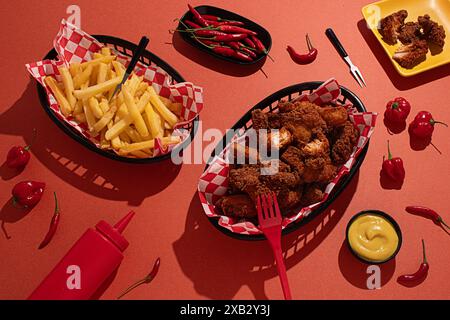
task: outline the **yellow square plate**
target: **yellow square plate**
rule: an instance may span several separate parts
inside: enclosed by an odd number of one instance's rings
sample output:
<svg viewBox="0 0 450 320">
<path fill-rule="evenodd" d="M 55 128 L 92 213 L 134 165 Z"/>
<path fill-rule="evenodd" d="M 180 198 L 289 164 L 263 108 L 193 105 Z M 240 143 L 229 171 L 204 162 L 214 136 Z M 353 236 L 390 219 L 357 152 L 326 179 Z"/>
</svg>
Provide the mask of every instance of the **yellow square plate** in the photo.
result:
<svg viewBox="0 0 450 320">
<path fill-rule="evenodd" d="M 362 8 L 362 12 L 367 24 L 381 44 L 396 69 L 401 75 L 406 77 L 418 74 L 425 71 L 432 69 L 450 62 L 450 0 L 383 0 L 368 5 Z M 427 53 L 426 60 L 420 63 L 411 69 L 407 69 L 400 66 L 397 62 L 392 59 L 393 54 L 400 44 L 390 45 L 384 42 L 380 33 L 377 27 L 380 19 L 402 9 L 407 10 L 408 16 L 404 22 L 413 21 L 417 21 L 417 17 L 426 14 L 430 15 L 431 19 L 444 27 L 446 35 L 446 42 L 443 49 L 439 54 L 431 55 L 430 51 Z"/>
</svg>

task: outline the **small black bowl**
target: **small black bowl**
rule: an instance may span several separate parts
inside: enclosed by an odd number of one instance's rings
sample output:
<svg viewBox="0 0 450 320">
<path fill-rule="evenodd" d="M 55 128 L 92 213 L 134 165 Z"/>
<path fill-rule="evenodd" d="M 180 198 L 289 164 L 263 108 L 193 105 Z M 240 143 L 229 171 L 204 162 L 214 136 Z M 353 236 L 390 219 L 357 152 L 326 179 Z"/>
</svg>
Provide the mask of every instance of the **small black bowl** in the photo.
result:
<svg viewBox="0 0 450 320">
<path fill-rule="evenodd" d="M 391 216 L 386 213 L 382 211 L 376 210 L 366 210 L 359 212 L 353 216 L 350 220 L 347 225 L 346 232 L 346 243 L 349 249 L 354 256 L 359 260 L 364 263 L 373 265 L 374 264 L 379 265 L 387 262 L 391 260 L 396 256 L 400 249 L 402 244 L 402 235 L 401 230 L 398 224 Z M 380 216 L 384 218 L 390 222 L 394 228 L 397 234 L 399 240 L 397 248 L 393 254 L 387 259 L 383 261 L 376 261 L 378 262 L 367 260 L 357 254 L 353 249 L 350 244 L 348 235 L 349 229 L 352 223 L 359 217 L 367 214 L 372 214 Z"/>
<path fill-rule="evenodd" d="M 255 60 L 247 62 L 248 61 L 242 61 L 228 57 L 223 56 L 216 53 L 199 43 L 186 32 L 179 32 L 181 36 L 186 42 L 199 49 L 217 58 L 230 62 L 243 65 L 252 65 L 266 58 L 272 46 L 272 40 L 268 31 L 258 24 L 246 18 L 234 13 L 217 7 L 204 5 L 195 7 L 196 10 L 201 14 L 214 15 L 224 19 L 240 21 L 245 24 L 243 27 L 253 31 L 257 32 L 259 38 L 267 50 L 267 53 L 259 54 Z M 188 20 L 195 21 L 191 12 L 187 11 L 180 19 L 181 21 Z M 178 25 L 177 29 L 182 30 L 186 29 L 181 22 Z"/>
</svg>

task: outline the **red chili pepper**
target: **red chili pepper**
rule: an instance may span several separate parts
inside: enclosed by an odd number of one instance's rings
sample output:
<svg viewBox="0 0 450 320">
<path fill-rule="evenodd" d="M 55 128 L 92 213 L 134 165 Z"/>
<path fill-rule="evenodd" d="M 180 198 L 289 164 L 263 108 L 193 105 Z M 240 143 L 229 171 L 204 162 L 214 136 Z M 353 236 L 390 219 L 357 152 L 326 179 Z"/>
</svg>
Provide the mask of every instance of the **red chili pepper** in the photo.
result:
<svg viewBox="0 0 450 320">
<path fill-rule="evenodd" d="M 51 241 L 53 237 L 56 232 L 60 219 L 60 211 L 56 194 L 56 192 L 54 192 L 54 196 L 55 206 L 54 213 L 53 215 L 50 223 L 48 232 L 39 246 L 38 249 L 42 249 L 43 248 Z"/>
<path fill-rule="evenodd" d="M 147 276 L 140 280 L 136 282 L 126 289 L 123 293 L 119 295 L 117 299 L 119 299 L 123 297 L 123 296 L 131 291 L 137 287 L 143 284 L 149 283 L 154 279 L 157 274 L 159 270 L 160 264 L 160 258 L 157 258 L 150 273 Z"/>
<path fill-rule="evenodd" d="M 248 29 L 237 26 L 229 25 L 220 25 L 215 28 L 215 29 L 227 33 L 243 33 L 255 36 L 257 33 Z"/>
<path fill-rule="evenodd" d="M 415 282 L 425 278 L 427 276 L 429 268 L 429 265 L 426 258 L 425 248 L 425 244 L 423 238 L 422 240 L 423 256 L 423 260 L 419 268 L 415 273 L 411 274 L 402 275 L 398 277 L 397 281 L 406 283 Z"/>
<path fill-rule="evenodd" d="M 205 37 L 211 37 L 220 36 L 222 37 L 230 35 L 220 31 L 214 30 L 204 29 L 200 29 L 198 30 L 194 30 L 193 32 L 196 36 Z"/>
<path fill-rule="evenodd" d="M 230 47 L 234 49 L 239 50 L 241 47 L 240 43 L 236 41 L 232 41 L 227 43 Z"/>
<path fill-rule="evenodd" d="M 12 191 L 13 201 L 14 204 L 18 204 L 26 208 L 30 208 L 34 206 L 41 200 L 45 187 L 45 183 L 41 182 L 31 181 L 22 181 L 15 185 Z"/>
<path fill-rule="evenodd" d="M 247 34 L 217 34 L 212 37 L 207 39 L 219 42 L 226 42 L 242 40 L 248 36 Z M 201 31 L 207 31 L 214 32 L 218 32 L 220 31 L 208 30 L 198 30 Z M 196 35 L 198 35 L 197 32 L 196 30 Z"/>
<path fill-rule="evenodd" d="M 29 151 L 31 147 L 34 142 L 36 135 L 36 129 L 33 129 L 33 136 L 32 140 L 30 144 L 24 147 L 20 146 L 15 146 L 10 149 L 7 155 L 6 164 L 9 168 L 20 169 L 18 168 L 23 168 L 26 166 L 30 159 L 30 153 Z"/>
<path fill-rule="evenodd" d="M 300 54 L 295 51 L 291 46 L 287 46 L 287 50 L 291 58 L 295 63 L 303 65 L 311 63 L 316 59 L 318 53 L 317 49 L 313 47 L 308 34 L 306 34 L 306 40 L 309 52 L 306 54 Z"/>
<path fill-rule="evenodd" d="M 405 208 L 407 212 L 425 217 L 430 219 L 437 224 L 445 226 L 448 230 L 450 228 L 444 221 L 440 215 L 435 211 L 429 208 L 421 206 L 409 206 Z"/>
<path fill-rule="evenodd" d="M 227 47 L 219 46 L 215 46 L 217 47 L 213 47 L 212 49 L 214 52 L 227 57 L 232 57 L 242 61 L 253 61 L 253 60 L 250 56 L 243 53 L 239 51 L 237 51 L 231 48 Z"/>
<path fill-rule="evenodd" d="M 189 4 L 188 5 L 189 11 L 191 12 L 194 17 L 194 18 L 201 26 L 205 27 L 209 26 L 208 22 L 198 13 L 198 11 Z"/>
<path fill-rule="evenodd" d="M 442 124 L 448 127 L 446 123 L 434 120 L 430 112 L 424 111 L 420 111 L 416 116 L 410 124 L 409 128 L 411 133 L 415 136 L 421 138 L 427 138 L 431 139 L 435 124 Z"/>
<path fill-rule="evenodd" d="M 236 25 L 240 26 L 244 25 L 244 23 L 240 21 L 231 20 L 223 19 L 219 17 L 212 15 L 202 15 L 203 18 L 209 22 L 207 23 L 214 22 L 218 22 L 223 24 Z"/>
<path fill-rule="evenodd" d="M 388 121 L 396 123 L 401 123 L 405 121 L 406 121 L 411 109 L 410 103 L 405 99 L 402 97 L 397 97 L 387 103 L 386 108 L 384 115 L 385 119 Z"/>
<path fill-rule="evenodd" d="M 255 49 L 256 49 L 255 43 L 249 38 L 248 37 L 244 39 L 243 38 L 244 43 L 248 45 L 250 48 Z"/>
<path fill-rule="evenodd" d="M 251 39 L 252 41 L 255 45 L 255 47 L 258 53 L 262 53 L 267 54 L 268 52 L 263 43 L 255 36 L 251 36 Z"/>
<path fill-rule="evenodd" d="M 398 157 L 393 158 L 390 150 L 389 141 L 388 142 L 388 159 L 384 159 L 382 165 L 382 171 L 390 178 L 394 181 L 398 182 L 402 182 L 404 180 L 405 176 L 405 170 L 404 168 L 402 158 Z"/>
<path fill-rule="evenodd" d="M 241 51 L 249 55 L 250 57 L 255 58 L 257 57 L 256 53 L 249 49 L 244 46 L 242 46 L 238 49 Z"/>
<path fill-rule="evenodd" d="M 194 29 L 196 29 L 203 28 L 201 26 L 189 20 L 184 20 L 184 23 L 190 27 Z"/>
</svg>

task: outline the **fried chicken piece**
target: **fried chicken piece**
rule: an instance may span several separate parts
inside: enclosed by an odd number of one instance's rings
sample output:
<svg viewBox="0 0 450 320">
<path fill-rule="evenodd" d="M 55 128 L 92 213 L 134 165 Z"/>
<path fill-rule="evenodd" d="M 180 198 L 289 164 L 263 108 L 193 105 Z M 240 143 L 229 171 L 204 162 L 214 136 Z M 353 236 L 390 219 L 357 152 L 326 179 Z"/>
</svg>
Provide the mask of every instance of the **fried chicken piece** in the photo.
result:
<svg viewBox="0 0 450 320">
<path fill-rule="evenodd" d="M 330 147 L 329 142 L 325 134 L 321 131 L 317 131 L 313 133 L 313 137 L 312 141 L 307 144 L 301 149 L 303 157 L 307 158 L 314 157 L 326 157 L 329 153 Z"/>
<path fill-rule="evenodd" d="M 295 104 L 292 102 L 284 101 L 280 101 L 278 104 L 278 108 L 280 113 L 286 113 L 292 111 L 296 108 Z"/>
<path fill-rule="evenodd" d="M 316 106 L 316 108 L 320 115 L 325 121 L 328 127 L 335 127 L 343 125 L 348 119 L 348 113 L 346 108 L 342 106 L 333 106 L 327 105 L 329 106 Z"/>
<path fill-rule="evenodd" d="M 428 43 L 424 40 L 416 40 L 411 43 L 407 45 L 403 45 L 398 48 L 393 55 L 393 59 L 399 63 L 403 67 L 408 69 L 412 68 L 418 64 L 426 59 L 426 55 L 428 51 Z"/>
<path fill-rule="evenodd" d="M 420 39 L 422 35 L 421 30 L 421 26 L 416 22 L 408 22 L 402 26 L 399 33 L 398 38 L 402 43 L 403 44 L 408 44 L 416 40 Z"/>
<path fill-rule="evenodd" d="M 281 124 L 287 128 L 292 134 L 296 143 L 302 145 L 306 144 L 310 141 L 312 133 L 312 129 L 317 129 L 327 131 L 327 126 L 325 120 L 321 117 L 316 108 L 315 104 L 308 102 L 299 102 L 295 104 L 295 108 L 291 111 L 285 113 L 281 113 Z"/>
<path fill-rule="evenodd" d="M 336 166 L 332 164 L 330 159 L 319 158 L 319 159 L 323 165 L 317 166 L 320 168 L 316 170 L 314 166 L 308 166 L 308 162 L 305 162 L 305 169 L 302 178 L 305 183 L 311 183 L 316 182 L 327 183 L 331 181 L 335 177 L 337 168 Z"/>
<path fill-rule="evenodd" d="M 272 130 L 268 133 L 268 148 L 271 148 L 271 146 L 278 149 L 282 149 L 292 143 L 293 139 L 291 132 L 284 127 L 280 128 L 282 129 Z"/>
<path fill-rule="evenodd" d="M 216 207 L 220 208 L 224 215 L 232 217 L 243 218 L 253 218 L 257 216 L 257 213 L 255 205 L 251 198 L 245 194 L 237 194 L 235 195 L 226 195 L 220 198 L 216 203 Z"/>
<path fill-rule="evenodd" d="M 293 146 L 289 146 L 286 150 L 286 151 L 282 153 L 281 158 L 284 162 L 288 164 L 294 171 L 298 172 L 299 175 L 302 176 L 304 171 L 304 164 L 302 160 L 302 155 L 301 150 Z"/>
<path fill-rule="evenodd" d="M 359 139 L 359 131 L 355 127 L 351 121 L 347 121 L 345 125 L 341 127 L 335 129 L 330 133 L 331 139 L 331 157 L 334 164 L 343 164 L 349 159 L 354 147 Z"/>
<path fill-rule="evenodd" d="M 302 187 L 301 187 L 294 190 L 290 190 L 286 189 L 279 192 L 277 196 L 277 200 L 279 204 L 281 210 L 283 210 L 282 214 L 285 215 L 287 214 L 286 210 L 292 209 L 300 205 L 302 198 Z"/>
<path fill-rule="evenodd" d="M 230 153 L 231 159 L 230 163 L 233 163 L 241 165 L 244 164 L 257 164 L 260 160 L 258 151 L 254 148 L 249 147 L 248 145 L 244 145 L 236 142 L 231 145 Z"/>
<path fill-rule="evenodd" d="M 405 10 L 401 10 L 399 11 L 387 16 L 380 20 L 380 30 L 379 28 L 380 33 L 383 37 L 383 40 L 390 44 L 396 44 L 399 31 L 401 27 L 404 23 L 404 21 L 408 15 L 408 12 Z"/>
<path fill-rule="evenodd" d="M 423 15 L 425 16 L 420 16 L 418 17 L 418 21 L 419 25 L 423 28 L 423 32 L 425 37 L 427 40 L 441 48 L 443 48 L 444 44 L 445 44 L 445 40 L 444 40 L 446 36 L 445 31 L 443 27 L 437 23 L 431 20 L 430 16 L 427 14 Z"/>
<path fill-rule="evenodd" d="M 260 167 L 257 165 L 246 165 L 241 167 L 231 169 L 229 173 L 229 186 L 232 192 L 243 192 L 248 194 L 253 201 L 259 194 L 270 192 L 269 188 L 260 182 L 259 178 L 260 174 Z"/>
<path fill-rule="evenodd" d="M 252 117 L 253 129 L 258 130 L 263 129 L 267 129 L 269 128 L 268 117 L 266 112 L 265 114 L 262 110 L 258 109 L 255 109 L 257 110 L 252 111 Z"/>
<path fill-rule="evenodd" d="M 308 206 L 315 203 L 319 202 L 323 199 L 324 195 L 324 193 L 322 189 L 319 184 L 314 183 L 312 184 L 306 185 L 303 190 L 302 198 L 300 203 L 304 206 Z"/>
<path fill-rule="evenodd" d="M 281 124 L 281 119 L 279 114 L 278 113 L 274 113 L 270 112 L 269 113 L 265 113 L 267 114 L 268 124 L 269 128 L 275 129 L 279 129 L 282 127 Z"/>
<path fill-rule="evenodd" d="M 270 175 L 261 175 L 260 180 L 263 184 L 273 191 L 279 191 L 284 189 L 293 188 L 299 185 L 300 180 L 299 176 L 297 172 L 280 172 Z"/>
</svg>

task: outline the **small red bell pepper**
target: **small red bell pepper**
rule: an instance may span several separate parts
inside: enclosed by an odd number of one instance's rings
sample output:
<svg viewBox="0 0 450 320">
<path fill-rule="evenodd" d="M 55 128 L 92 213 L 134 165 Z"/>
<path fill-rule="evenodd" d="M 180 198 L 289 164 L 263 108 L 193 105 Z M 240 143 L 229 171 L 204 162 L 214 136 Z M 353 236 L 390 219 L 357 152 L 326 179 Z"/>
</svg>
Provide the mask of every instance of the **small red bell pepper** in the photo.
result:
<svg viewBox="0 0 450 320">
<path fill-rule="evenodd" d="M 403 163 L 403 160 L 399 157 L 397 157 L 393 158 L 390 149 L 389 140 L 388 143 L 388 159 L 384 159 L 384 157 L 383 156 L 382 170 L 388 177 L 394 181 L 398 182 L 402 182 L 405 178 L 405 171 Z"/>
<path fill-rule="evenodd" d="M 385 119 L 390 122 L 397 123 L 401 123 L 405 121 L 406 121 L 411 109 L 411 105 L 410 104 L 407 100 L 402 97 L 397 97 L 387 103 L 386 108 L 384 115 Z"/>
<path fill-rule="evenodd" d="M 10 149 L 7 155 L 6 164 L 9 168 L 20 169 L 25 167 L 26 166 L 30 159 L 30 153 L 29 151 L 31 147 L 34 142 L 36 135 L 36 129 L 33 129 L 33 136 L 32 140 L 30 144 L 24 147 L 20 146 L 15 146 Z"/>
<path fill-rule="evenodd" d="M 42 182 L 32 181 L 24 181 L 17 183 L 14 187 L 12 191 L 13 200 L 13 204 L 18 204 L 25 208 L 30 208 L 34 206 L 41 200 L 46 184 Z"/>
<path fill-rule="evenodd" d="M 419 138 L 427 139 L 431 139 L 435 124 L 441 124 L 447 127 L 449 126 L 445 123 L 434 120 L 430 112 L 424 111 L 420 111 L 416 116 L 412 122 L 410 123 L 409 130 L 411 134 Z"/>
</svg>

